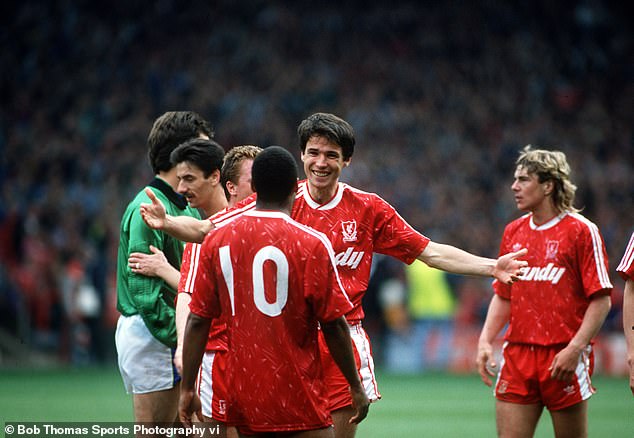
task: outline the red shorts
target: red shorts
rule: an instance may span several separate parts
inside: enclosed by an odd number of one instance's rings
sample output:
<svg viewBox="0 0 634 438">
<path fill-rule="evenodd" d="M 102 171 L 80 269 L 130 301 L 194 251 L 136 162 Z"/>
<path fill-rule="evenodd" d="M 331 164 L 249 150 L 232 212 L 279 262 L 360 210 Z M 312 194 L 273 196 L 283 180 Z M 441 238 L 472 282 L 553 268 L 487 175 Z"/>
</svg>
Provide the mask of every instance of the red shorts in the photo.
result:
<svg viewBox="0 0 634 438">
<path fill-rule="evenodd" d="M 374 369 L 374 364 L 369 339 L 360 322 L 349 326 L 355 360 L 360 379 L 365 390 L 366 394 L 371 402 L 377 401 L 381 396 L 378 390 Z M 321 330 L 319 332 L 319 344 L 324 376 L 328 388 L 329 404 L 329 408 L 330 412 L 352 405 L 352 399 L 350 394 L 349 385 L 345 378 L 331 356 Z"/>
<path fill-rule="evenodd" d="M 221 422 L 226 422 L 226 403 L 227 389 L 225 380 L 226 366 L 226 354 L 222 351 L 206 351 L 203 357 L 199 372 L 197 383 L 198 394 L 201 401 L 203 415 Z"/>
<path fill-rule="evenodd" d="M 551 378 L 549 369 L 556 354 L 563 349 L 564 345 L 552 346 L 543 346 L 524 344 L 518 344 L 505 342 L 503 349 L 503 359 L 495 388 L 495 395 L 498 400 L 512 403 L 525 404 L 541 403 L 550 410 L 560 410 L 576 404 L 589 398 L 595 391 L 591 383 L 591 377 L 594 366 L 594 356 L 590 345 L 581 354 L 573 379 L 569 381 L 556 380 Z"/>
</svg>

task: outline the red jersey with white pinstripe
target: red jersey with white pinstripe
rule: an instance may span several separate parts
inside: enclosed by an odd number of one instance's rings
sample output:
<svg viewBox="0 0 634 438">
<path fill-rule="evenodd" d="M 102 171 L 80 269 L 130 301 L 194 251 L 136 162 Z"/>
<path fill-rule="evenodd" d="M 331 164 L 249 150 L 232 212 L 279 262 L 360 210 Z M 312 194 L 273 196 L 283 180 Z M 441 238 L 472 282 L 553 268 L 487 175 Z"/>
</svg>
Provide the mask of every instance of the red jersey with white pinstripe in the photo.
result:
<svg viewBox="0 0 634 438">
<path fill-rule="evenodd" d="M 500 255 L 526 247 L 529 251 L 524 258 L 528 263 L 528 267 L 524 268 L 521 279 L 510 286 L 497 281 L 493 282 L 495 293 L 503 298 L 511 300 L 510 324 L 504 339 L 511 342 L 541 345 L 567 344 L 579 329 L 591 297 L 598 293 L 610 293 L 612 288 L 608 273 L 608 261 L 603 239 L 596 225 L 578 213 L 565 213 L 540 226 L 535 226 L 530 213 L 508 224 L 503 235 L 500 251 Z"/>
<path fill-rule="evenodd" d="M 203 243 L 190 309 L 195 314 L 209 318 L 228 315 L 228 342 L 226 383 L 231 390 L 227 397 L 227 422 L 256 432 L 305 430 L 321 428 L 331 424 L 326 390 L 317 339 L 318 321 L 330 321 L 349 312 L 353 307 L 343 290 L 334 263 L 334 254 L 330 244 L 324 235 L 296 222 L 286 215 L 278 212 L 254 210 L 245 213 L 239 218 L 211 232 Z"/>
<path fill-rule="evenodd" d="M 345 316 L 352 324 L 363 319 L 362 299 L 368 286 L 373 255 L 374 252 L 392 256 L 408 264 L 412 263 L 428 245 L 429 239 L 415 230 L 397 213 L 393 207 L 376 194 L 362 191 L 340 182 L 333 198 L 325 204 L 320 204 L 310 197 L 306 180 L 299 182 L 297 195 L 291 216 L 299 222 L 325 234 L 332 244 L 339 273 L 344 289 L 354 305 L 354 309 Z M 238 208 L 226 213 L 220 213 L 210 218 L 217 226 L 221 226 L 246 210 L 254 208 L 255 194 L 238 204 Z"/>
<path fill-rule="evenodd" d="M 194 290 L 194 283 L 198 270 L 198 266 L 200 258 L 201 244 L 195 243 L 187 243 L 184 250 L 183 255 L 180 272 L 181 273 L 178 288 L 179 293 L 183 292 L 192 295 Z M 220 319 L 215 318 L 211 324 L 208 340 L 206 347 L 206 351 L 227 351 L 226 332 L 226 323 Z"/>
<path fill-rule="evenodd" d="M 634 232 L 633 232 L 626 248 L 623 256 L 619 264 L 616 269 L 617 273 L 625 280 L 632 279 L 634 278 Z"/>
</svg>

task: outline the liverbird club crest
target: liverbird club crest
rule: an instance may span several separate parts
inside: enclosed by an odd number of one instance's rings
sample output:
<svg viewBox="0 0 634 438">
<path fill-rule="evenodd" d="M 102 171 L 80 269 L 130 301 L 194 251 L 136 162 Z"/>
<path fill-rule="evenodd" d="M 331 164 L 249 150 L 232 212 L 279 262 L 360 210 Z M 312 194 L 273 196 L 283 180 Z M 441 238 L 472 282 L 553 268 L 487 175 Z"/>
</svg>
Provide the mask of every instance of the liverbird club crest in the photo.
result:
<svg viewBox="0 0 634 438">
<path fill-rule="evenodd" d="M 556 258 L 558 251 L 558 246 L 559 242 L 558 241 L 548 240 L 546 246 L 546 258 L 547 260 Z"/>
<path fill-rule="evenodd" d="M 350 221 L 342 221 L 342 225 L 343 239 L 344 242 L 352 242 L 357 240 L 357 225 L 355 220 Z"/>
</svg>

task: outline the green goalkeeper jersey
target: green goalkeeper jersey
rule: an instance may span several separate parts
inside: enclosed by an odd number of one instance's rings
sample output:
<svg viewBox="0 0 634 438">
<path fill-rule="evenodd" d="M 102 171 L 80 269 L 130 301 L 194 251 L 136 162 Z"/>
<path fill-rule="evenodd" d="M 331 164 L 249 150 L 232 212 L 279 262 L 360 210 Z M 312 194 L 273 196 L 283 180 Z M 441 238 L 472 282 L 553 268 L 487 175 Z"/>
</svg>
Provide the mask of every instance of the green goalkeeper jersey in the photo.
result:
<svg viewBox="0 0 634 438">
<path fill-rule="evenodd" d="M 149 228 L 142 219 L 140 212 L 140 203 L 152 203 L 142 189 L 127 207 L 121 220 L 117 267 L 117 309 L 124 316 L 139 314 L 154 337 L 167 346 L 172 348 L 176 347 L 175 304 L 176 291 L 159 277 L 149 277 L 133 273 L 128 266 L 129 255 L 133 252 L 151 253 L 148 246 L 152 245 L 162 250 L 169 263 L 177 269 L 180 268 L 184 243 L 163 232 Z M 201 219 L 198 211 L 188 206 L 186 201 L 179 195 L 163 180 L 155 178 L 149 186 L 165 207 L 167 213 L 173 216 L 185 215 Z"/>
</svg>

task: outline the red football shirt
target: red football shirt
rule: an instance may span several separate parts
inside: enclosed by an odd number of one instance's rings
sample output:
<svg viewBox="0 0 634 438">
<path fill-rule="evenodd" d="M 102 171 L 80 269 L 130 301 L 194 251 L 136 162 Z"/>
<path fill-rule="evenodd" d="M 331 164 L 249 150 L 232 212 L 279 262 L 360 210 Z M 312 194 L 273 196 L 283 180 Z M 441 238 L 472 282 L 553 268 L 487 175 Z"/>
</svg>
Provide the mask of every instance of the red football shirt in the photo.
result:
<svg viewBox="0 0 634 438">
<path fill-rule="evenodd" d="M 229 424 L 246 427 L 256 432 L 305 430 L 325 427 L 331 423 L 317 340 L 318 321 L 330 321 L 349 312 L 354 307 L 343 291 L 334 263 L 334 254 L 326 237 L 278 212 L 254 210 L 245 213 L 239 218 L 211 232 L 204 241 L 190 309 L 195 314 L 209 318 L 228 315 L 227 386 L 232 389 L 227 401 L 227 420 Z"/>
<path fill-rule="evenodd" d="M 183 255 L 180 272 L 181 273 L 178 288 L 179 293 L 183 292 L 192 295 L 194 291 L 194 286 L 200 260 L 201 244 L 193 243 L 187 243 L 184 250 Z M 212 322 L 206 347 L 206 351 L 227 351 L 226 330 L 226 323 L 221 319 L 215 318 Z"/>
<path fill-rule="evenodd" d="M 362 299 L 368 286 L 374 252 L 392 256 L 408 264 L 412 263 L 429 243 L 429 239 L 412 228 L 395 210 L 392 206 L 377 195 L 356 189 L 344 183 L 339 183 L 335 196 L 326 204 L 319 204 L 311 198 L 305 179 L 299 183 L 297 195 L 292 212 L 292 218 L 299 222 L 325 234 L 331 243 L 335 253 L 335 258 L 344 289 L 354 305 L 354 309 L 345 316 L 349 322 L 356 322 L 363 319 Z M 216 226 L 221 226 L 254 206 L 255 194 L 238 204 L 237 208 L 226 213 L 221 213 L 211 218 Z"/>
<path fill-rule="evenodd" d="M 634 232 L 632 235 L 621 260 L 616 270 L 623 279 L 626 280 L 634 278 Z"/>
<path fill-rule="evenodd" d="M 532 222 L 532 215 L 528 214 L 508 224 L 504 231 L 500 251 L 500 255 L 526 247 L 529 251 L 524 258 L 528 263 L 528 267 L 524 268 L 521 279 L 510 286 L 497 281 L 493 282 L 495 293 L 511 301 L 510 323 L 504 339 L 512 342 L 542 345 L 568 344 L 579 328 L 592 295 L 599 293 L 610 293 L 612 286 L 608 274 L 608 260 L 602 237 L 596 225 L 579 214 L 566 213 L 538 227 Z"/>
</svg>

